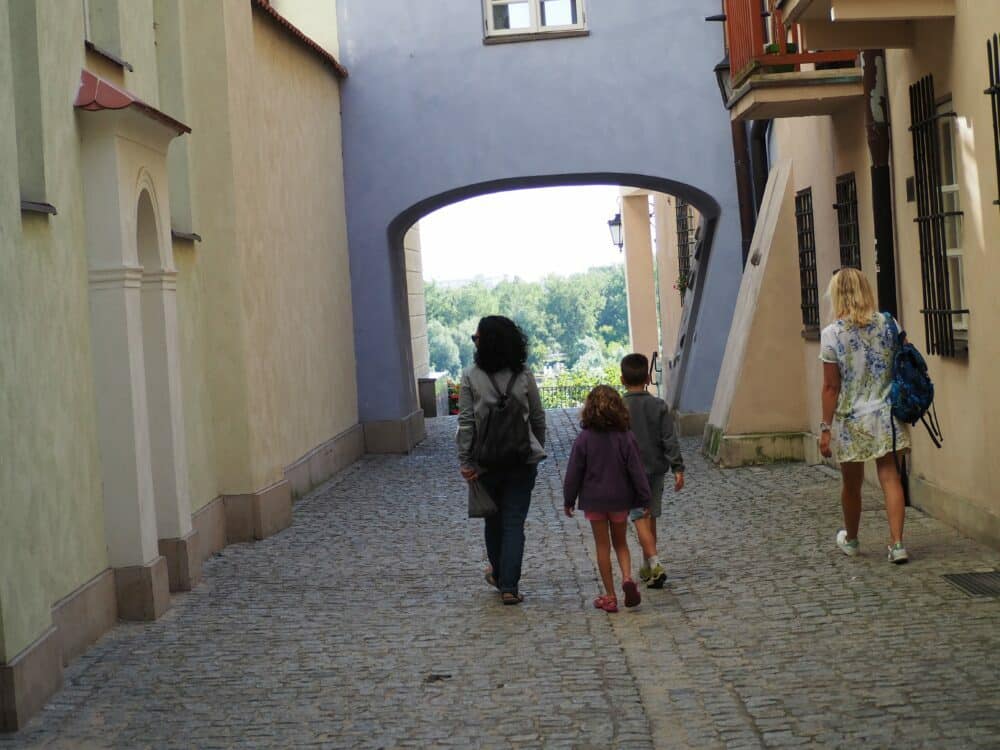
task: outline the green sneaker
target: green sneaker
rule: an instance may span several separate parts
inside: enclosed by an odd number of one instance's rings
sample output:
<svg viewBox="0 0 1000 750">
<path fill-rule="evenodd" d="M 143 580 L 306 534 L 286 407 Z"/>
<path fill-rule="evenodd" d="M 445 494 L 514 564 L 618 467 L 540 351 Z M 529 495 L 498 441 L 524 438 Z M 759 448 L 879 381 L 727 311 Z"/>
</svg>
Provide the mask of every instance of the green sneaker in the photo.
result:
<svg viewBox="0 0 1000 750">
<path fill-rule="evenodd" d="M 647 588 L 658 589 L 663 587 L 667 577 L 665 570 L 661 564 L 658 564 L 650 570 L 650 576 L 647 582 Z"/>
<path fill-rule="evenodd" d="M 895 544 L 888 547 L 888 561 L 895 564 L 900 564 L 908 562 L 908 554 L 905 548 L 901 542 L 896 542 Z"/>
<path fill-rule="evenodd" d="M 639 570 L 639 576 L 642 581 L 648 583 L 652 576 L 651 570 L 648 564 L 644 563 Z"/>
</svg>

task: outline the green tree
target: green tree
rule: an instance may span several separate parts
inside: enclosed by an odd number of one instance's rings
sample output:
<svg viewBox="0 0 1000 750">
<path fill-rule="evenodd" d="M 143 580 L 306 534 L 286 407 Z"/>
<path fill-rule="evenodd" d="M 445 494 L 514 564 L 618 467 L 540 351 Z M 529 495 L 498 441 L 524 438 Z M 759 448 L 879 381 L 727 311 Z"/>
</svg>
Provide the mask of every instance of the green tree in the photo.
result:
<svg viewBox="0 0 1000 750">
<path fill-rule="evenodd" d="M 427 326 L 429 354 L 431 369 L 438 372 L 447 372 L 454 376 L 461 370 L 459 347 L 455 342 L 449 329 L 437 319 L 431 319 Z"/>
</svg>

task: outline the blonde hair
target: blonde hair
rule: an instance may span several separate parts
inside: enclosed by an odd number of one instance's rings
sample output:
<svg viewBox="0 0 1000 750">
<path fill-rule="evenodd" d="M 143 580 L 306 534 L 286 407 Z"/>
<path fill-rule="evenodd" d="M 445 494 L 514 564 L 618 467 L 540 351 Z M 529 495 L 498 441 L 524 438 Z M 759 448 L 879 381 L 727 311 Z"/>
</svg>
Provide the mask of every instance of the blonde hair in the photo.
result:
<svg viewBox="0 0 1000 750">
<path fill-rule="evenodd" d="M 873 292 L 867 279 L 860 270 L 850 267 L 844 267 L 834 274 L 829 283 L 827 293 L 831 300 L 834 317 L 857 326 L 863 326 L 869 324 L 876 310 L 876 304 Z"/>
</svg>

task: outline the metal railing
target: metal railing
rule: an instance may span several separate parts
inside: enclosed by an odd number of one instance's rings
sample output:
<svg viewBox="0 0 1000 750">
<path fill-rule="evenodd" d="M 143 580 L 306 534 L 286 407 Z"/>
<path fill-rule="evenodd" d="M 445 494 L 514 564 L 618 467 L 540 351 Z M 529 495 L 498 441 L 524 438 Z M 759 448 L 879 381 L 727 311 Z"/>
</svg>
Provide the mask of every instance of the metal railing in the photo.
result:
<svg viewBox="0 0 1000 750">
<path fill-rule="evenodd" d="M 539 386 L 539 392 L 544 409 L 579 407 L 583 405 L 588 394 L 598 383 L 563 386 Z M 615 386 L 619 392 L 623 393 L 625 389 Z"/>
<path fill-rule="evenodd" d="M 729 51 L 732 85 L 735 89 L 759 68 L 769 72 L 791 72 L 800 70 L 801 64 L 828 64 L 849 63 L 856 60 L 858 52 L 854 50 L 842 50 L 815 52 L 802 50 L 798 24 L 792 24 L 786 29 L 781 12 L 777 7 L 777 0 L 725 0 L 726 29 Z"/>
</svg>

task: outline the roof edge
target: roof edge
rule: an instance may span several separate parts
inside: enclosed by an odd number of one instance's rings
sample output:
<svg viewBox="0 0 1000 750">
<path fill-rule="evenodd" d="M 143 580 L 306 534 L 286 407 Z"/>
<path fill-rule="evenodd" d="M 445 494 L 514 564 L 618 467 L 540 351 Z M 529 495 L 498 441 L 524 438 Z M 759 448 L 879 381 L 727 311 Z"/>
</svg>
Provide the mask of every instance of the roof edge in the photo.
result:
<svg viewBox="0 0 1000 750">
<path fill-rule="evenodd" d="M 252 7 L 262 12 L 272 20 L 279 27 L 302 44 L 310 49 L 325 62 L 332 67 L 337 77 L 343 79 L 348 78 L 348 70 L 338 62 L 336 58 L 303 32 L 280 13 L 270 4 L 270 0 L 251 0 Z"/>
</svg>

